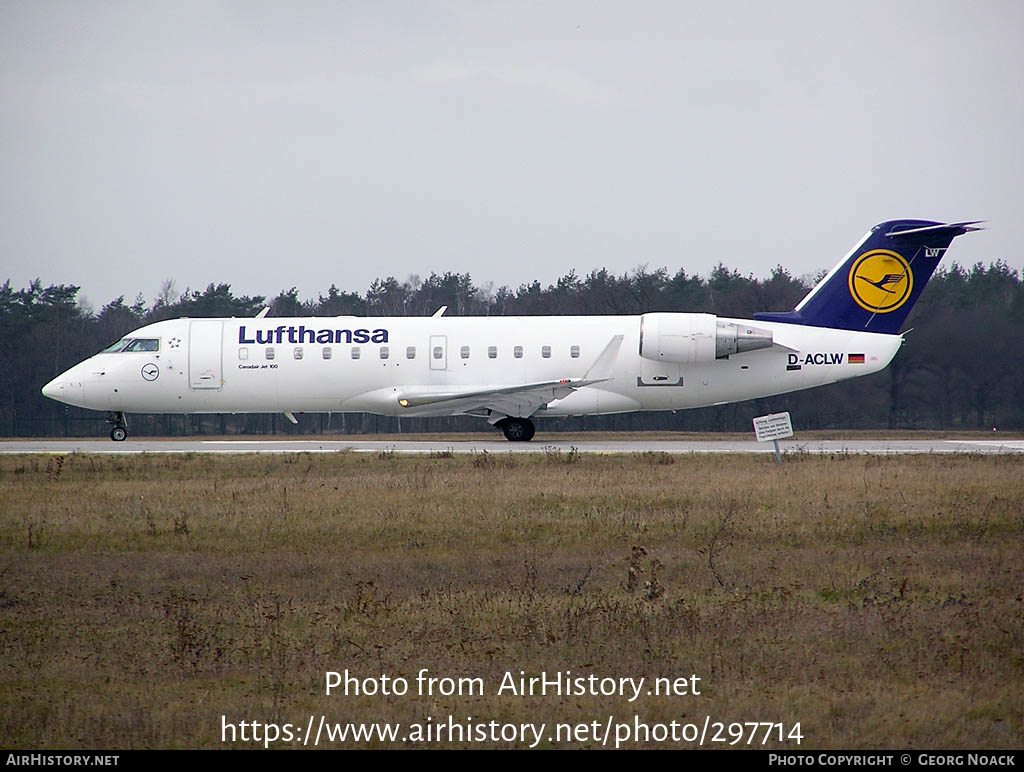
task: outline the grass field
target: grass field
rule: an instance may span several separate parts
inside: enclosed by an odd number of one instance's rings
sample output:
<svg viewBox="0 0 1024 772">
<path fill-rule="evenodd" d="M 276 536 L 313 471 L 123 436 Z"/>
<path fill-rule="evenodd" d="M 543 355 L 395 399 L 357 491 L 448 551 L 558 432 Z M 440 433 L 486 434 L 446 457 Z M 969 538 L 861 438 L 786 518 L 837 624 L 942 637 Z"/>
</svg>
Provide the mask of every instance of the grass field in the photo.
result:
<svg viewBox="0 0 1024 772">
<path fill-rule="evenodd" d="M 499 721 L 511 723 L 676 722 L 776 722 L 800 726 L 804 742 L 769 740 L 769 748 L 1011 748 L 1024 744 L 1024 459 L 1006 456 L 789 456 L 781 467 L 765 456 L 589 455 L 550 451 L 537 454 L 411 457 L 391 453 L 269 456 L 0 456 L 0 746 L 24 748 L 222 747 L 222 720 L 307 724 L 311 716 L 337 722 Z M 496 693 L 504 675 L 568 672 L 574 676 L 699 678 L 700 696 L 522 696 Z M 324 694 L 325 672 L 348 670 L 362 678 L 405 677 L 412 687 L 406 696 Z M 416 674 L 425 667 L 432 676 L 480 678 L 484 694 L 417 696 Z M 539 747 L 599 745 L 598 740 L 546 741 Z M 423 746 L 519 744 L 446 741 Z"/>
</svg>

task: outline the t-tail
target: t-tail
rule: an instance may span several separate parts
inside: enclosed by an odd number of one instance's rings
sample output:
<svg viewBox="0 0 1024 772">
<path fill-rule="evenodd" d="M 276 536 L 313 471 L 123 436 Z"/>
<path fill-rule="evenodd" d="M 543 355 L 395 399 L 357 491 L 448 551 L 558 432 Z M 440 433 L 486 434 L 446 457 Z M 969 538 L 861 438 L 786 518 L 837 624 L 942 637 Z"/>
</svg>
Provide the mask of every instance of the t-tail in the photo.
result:
<svg viewBox="0 0 1024 772">
<path fill-rule="evenodd" d="M 897 334 L 954 237 L 979 229 L 977 221 L 948 223 L 920 220 L 891 220 L 875 226 L 851 251 L 791 312 L 755 313 L 754 319 L 812 326 Z"/>
</svg>

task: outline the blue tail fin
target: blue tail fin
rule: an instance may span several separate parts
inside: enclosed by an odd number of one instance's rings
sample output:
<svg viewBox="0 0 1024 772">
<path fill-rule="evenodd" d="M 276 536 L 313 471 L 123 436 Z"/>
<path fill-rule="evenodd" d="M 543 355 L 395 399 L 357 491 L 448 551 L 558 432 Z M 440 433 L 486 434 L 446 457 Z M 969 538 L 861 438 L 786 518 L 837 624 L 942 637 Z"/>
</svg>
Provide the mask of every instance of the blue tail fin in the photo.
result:
<svg viewBox="0 0 1024 772">
<path fill-rule="evenodd" d="M 896 334 L 952 241 L 957 236 L 979 229 L 976 221 L 949 224 L 920 220 L 891 220 L 875 226 L 862 240 L 791 312 L 755 313 L 755 319 L 813 326 Z"/>
</svg>

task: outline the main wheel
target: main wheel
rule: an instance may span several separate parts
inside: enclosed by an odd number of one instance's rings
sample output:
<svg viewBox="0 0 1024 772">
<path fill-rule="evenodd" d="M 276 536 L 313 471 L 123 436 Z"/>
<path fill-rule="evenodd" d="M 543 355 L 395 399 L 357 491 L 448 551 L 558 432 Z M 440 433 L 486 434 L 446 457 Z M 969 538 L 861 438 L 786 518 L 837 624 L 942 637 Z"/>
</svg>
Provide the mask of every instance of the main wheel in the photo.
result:
<svg viewBox="0 0 1024 772">
<path fill-rule="evenodd" d="M 510 441 L 517 442 L 525 442 L 531 440 L 535 433 L 535 428 L 533 422 L 526 418 L 510 417 L 503 420 L 501 425 L 505 438 Z"/>
<path fill-rule="evenodd" d="M 110 435 L 111 439 L 116 442 L 124 441 L 128 435 L 127 428 L 120 426 L 116 426 L 111 430 Z"/>
</svg>

